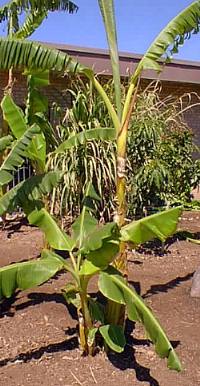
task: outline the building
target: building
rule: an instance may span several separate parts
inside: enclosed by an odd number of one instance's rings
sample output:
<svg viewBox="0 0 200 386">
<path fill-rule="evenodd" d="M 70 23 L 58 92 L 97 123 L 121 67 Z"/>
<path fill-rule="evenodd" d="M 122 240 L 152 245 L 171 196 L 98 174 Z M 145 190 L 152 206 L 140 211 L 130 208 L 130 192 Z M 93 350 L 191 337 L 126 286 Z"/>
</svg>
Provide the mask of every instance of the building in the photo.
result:
<svg viewBox="0 0 200 386">
<path fill-rule="evenodd" d="M 165 96 L 169 95 L 180 96 L 186 93 L 194 93 L 190 102 L 197 105 L 185 112 L 185 120 L 192 129 L 195 135 L 195 142 L 200 145 L 200 99 L 198 101 L 198 96 L 200 97 L 200 62 L 174 60 L 170 63 L 165 65 L 163 71 L 158 75 L 153 71 L 145 71 L 142 76 L 141 87 L 146 87 L 149 82 L 157 78 L 161 81 L 162 87 L 162 95 Z M 56 48 L 67 53 L 85 65 L 93 68 L 96 73 L 105 78 L 111 76 L 111 68 L 108 51 L 100 49 L 96 49 L 68 46 L 69 45 L 45 43 L 48 47 Z M 70 102 L 70 97 L 67 93 L 67 79 L 60 76 L 51 75 L 51 85 L 44 90 L 49 99 L 50 103 L 56 100 L 65 108 Z M 141 55 L 129 53 L 120 53 L 120 69 L 122 77 L 126 77 L 134 72 L 135 67 L 141 59 Z M 14 97 L 18 105 L 23 106 L 24 104 L 26 92 L 26 80 L 18 71 L 15 75 L 15 82 L 13 90 Z M 3 91 L 7 83 L 8 74 L 2 71 L 0 74 L 0 98 L 3 98 Z"/>
</svg>

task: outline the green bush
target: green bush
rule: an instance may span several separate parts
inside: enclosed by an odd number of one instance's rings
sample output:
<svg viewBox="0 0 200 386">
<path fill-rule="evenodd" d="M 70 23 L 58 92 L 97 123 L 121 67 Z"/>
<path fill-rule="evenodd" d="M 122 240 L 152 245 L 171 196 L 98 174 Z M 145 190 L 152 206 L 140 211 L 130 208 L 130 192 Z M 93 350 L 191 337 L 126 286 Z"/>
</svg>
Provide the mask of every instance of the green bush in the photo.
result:
<svg viewBox="0 0 200 386">
<path fill-rule="evenodd" d="M 139 95 L 136 109 L 133 115 L 131 128 L 129 132 L 128 143 L 128 160 L 129 164 L 128 183 L 128 203 L 129 215 L 140 215 L 156 207 L 163 205 L 169 205 L 177 201 L 182 202 L 187 202 L 191 201 L 191 189 L 197 186 L 200 177 L 199 160 L 194 160 L 193 153 L 199 149 L 193 144 L 193 135 L 192 131 L 185 123 L 181 108 L 186 99 L 184 96 L 178 100 L 172 97 L 168 97 L 163 100 L 160 95 L 160 90 L 156 84 L 149 87 Z"/>
</svg>

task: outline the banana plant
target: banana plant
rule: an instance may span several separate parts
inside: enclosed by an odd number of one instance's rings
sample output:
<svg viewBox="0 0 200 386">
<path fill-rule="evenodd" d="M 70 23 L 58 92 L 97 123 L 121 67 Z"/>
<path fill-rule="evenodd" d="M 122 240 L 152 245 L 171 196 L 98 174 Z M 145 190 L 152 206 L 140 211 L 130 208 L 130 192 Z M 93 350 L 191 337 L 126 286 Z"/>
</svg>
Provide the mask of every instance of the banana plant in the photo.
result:
<svg viewBox="0 0 200 386">
<path fill-rule="evenodd" d="M 178 52 L 179 45 L 183 44 L 185 39 L 189 39 L 192 33 L 197 33 L 199 29 L 200 17 L 200 0 L 196 1 L 191 4 L 171 21 L 168 24 L 160 33 L 153 42 L 139 63 L 131 77 L 125 101 L 123 107 L 121 101 L 119 59 L 117 41 L 116 26 L 115 19 L 114 4 L 113 0 L 98 0 L 105 26 L 110 53 L 113 76 L 115 83 L 115 94 L 118 122 L 116 129 L 117 131 L 117 184 L 116 182 L 118 205 L 118 223 L 123 226 L 126 213 L 125 189 L 126 181 L 126 152 L 127 134 L 132 112 L 136 103 L 138 87 L 142 71 L 149 70 L 161 71 L 162 67 L 159 59 L 170 59 L 174 53 Z M 118 262 L 118 266 L 125 270 L 126 266 L 126 256 L 122 253 Z M 122 245 L 122 250 L 124 249 Z"/>
<path fill-rule="evenodd" d="M 178 52 L 179 46 L 183 44 L 186 39 L 190 38 L 192 33 L 197 33 L 199 28 L 200 14 L 200 1 L 198 0 L 193 2 L 185 9 L 176 16 L 161 32 L 151 45 L 137 67 L 131 78 L 124 106 L 120 106 L 119 67 L 119 63 L 117 46 L 114 7 L 112 0 L 99 0 L 99 3 L 105 24 L 110 50 L 111 60 L 115 82 L 116 110 L 108 96 L 95 76 L 94 72 L 90 69 L 80 64 L 65 53 L 56 51 L 36 43 L 13 39 L 0 39 L 0 69 L 19 68 L 25 67 L 30 69 L 35 68 L 39 68 L 42 70 L 47 70 L 76 73 L 83 75 L 90 79 L 103 99 L 107 107 L 117 134 L 117 144 L 118 148 L 117 161 L 117 188 L 118 210 L 117 216 L 119 224 L 123 224 L 125 216 L 125 184 L 126 146 L 127 132 L 132 110 L 136 101 L 137 89 L 141 74 L 143 70 L 152 69 L 157 71 L 161 71 L 162 67 L 161 59 L 169 59 L 174 53 Z M 124 262 L 122 261 L 122 266 L 126 264 L 126 257 Z M 5 54 L 9 51 L 9 55 Z"/>
<path fill-rule="evenodd" d="M 63 175 L 64 174 L 58 171 L 45 174 L 46 144 L 43 133 L 38 124 L 33 120 L 27 120 L 23 112 L 14 102 L 11 96 L 8 94 L 4 96 L 1 105 L 4 119 L 9 125 L 12 135 L 3 136 L 0 140 L 0 152 L 2 156 L 2 163 L 0 167 L 0 183 L 2 204 L 1 213 L 3 215 L 7 212 L 11 212 L 20 207 L 28 206 L 32 208 L 37 207 L 37 201 L 39 197 L 44 199 L 55 187 L 62 179 Z M 33 161 L 37 160 L 37 164 L 41 167 L 40 171 L 44 171 L 40 175 L 31 177 L 27 180 L 17 184 L 14 188 L 10 189 L 7 193 L 5 187 L 14 177 L 13 173 L 19 169 L 23 164 L 26 157 Z"/>
<path fill-rule="evenodd" d="M 12 141 L 13 146 L 10 152 L 0 167 L 0 187 L 11 181 L 12 175 L 6 171 L 11 163 L 13 168 L 9 169 L 13 171 L 21 167 L 25 157 L 31 160 L 36 175 L 44 174 L 47 170 L 48 166 L 46 162 L 47 152 L 51 150 L 50 143 L 54 149 L 56 146 L 53 136 L 53 129 L 50 124 L 45 115 L 48 105 L 48 100 L 40 93 L 40 88 L 49 84 L 49 71 L 30 71 L 32 72 L 25 71 L 28 76 L 28 94 L 25 113 L 17 106 L 9 94 L 5 95 L 1 102 L 1 106 L 4 120 L 9 125 L 12 135 L 2 137 L 0 141 L 0 148 L 2 151 L 9 147 Z M 76 134 L 72 133 L 70 137 L 54 150 L 54 153 L 58 155 L 69 149 L 81 144 L 96 140 L 108 141 L 115 140 L 116 136 L 116 132 L 114 128 L 95 128 L 97 129 L 85 130 Z"/>
<path fill-rule="evenodd" d="M 40 1 L 28 0 L 11 0 L 1 7 L 0 8 L 0 23 L 6 21 L 8 24 L 8 35 L 12 31 L 16 38 L 23 39 L 29 37 L 41 24 L 49 12 L 60 11 L 71 13 L 77 12 L 78 8 L 76 4 L 69 0 L 62 0 L 50 1 L 44 0 Z M 25 14 L 25 18 L 20 18 L 20 14 Z"/>
<path fill-rule="evenodd" d="M 111 349 L 119 353 L 123 351 L 126 342 L 123 328 L 113 321 L 107 313 L 105 307 L 88 294 L 88 285 L 93 276 L 97 277 L 99 290 L 105 298 L 126 307 L 129 320 L 141 322 L 144 326 L 149 337 L 154 344 L 157 354 L 162 358 L 167 358 L 168 367 L 180 371 L 181 364 L 173 348 L 161 326 L 143 300 L 127 282 L 119 270 L 113 267 L 112 263 L 119 252 L 121 240 L 130 242 L 135 246 L 145 241 L 157 238 L 163 241 L 175 231 L 177 222 L 181 212 L 180 208 L 174 208 L 131 223 L 120 228 L 115 221 L 99 226 L 94 216 L 94 200 L 100 200 L 91 183 L 87 187 L 84 198 L 82 212 L 72 225 L 71 235 L 66 234 L 63 230 L 59 228 L 52 216 L 47 212 L 40 199 L 42 194 L 50 190 L 48 183 L 45 189 L 45 178 L 41 181 L 39 176 L 35 176 L 34 189 L 32 189 L 29 182 L 25 181 L 5 195 L 0 201 L 0 215 L 17 203 L 23 206 L 30 224 L 37 226 L 43 231 L 50 245 L 53 250 L 43 250 L 39 259 L 14 264 L 0 268 L 0 297 L 10 297 L 16 289 L 23 290 L 37 286 L 43 283 L 60 271 L 66 271 L 70 273 L 72 279 L 61 289 L 67 302 L 76 306 L 79 325 L 80 346 L 84 354 L 90 354 L 94 352 L 96 337 L 101 336 L 104 343 Z M 61 257 L 56 250 L 65 251 L 66 258 Z M 52 179 L 59 178 L 52 171 Z"/>
<path fill-rule="evenodd" d="M 7 36 L 11 39 L 15 37 L 17 39 L 24 39 L 32 35 L 33 32 L 40 26 L 43 21 L 45 17 L 47 17 L 49 11 L 63 11 L 71 13 L 77 12 L 78 8 L 76 4 L 69 0 L 64 0 L 60 1 L 58 0 L 51 2 L 45 0 L 43 1 L 37 2 L 30 0 L 25 1 L 19 0 L 11 0 L 6 4 L 0 7 L 0 23 L 7 21 Z M 12 66 L 8 68 L 8 83 L 4 90 L 5 95 L 12 95 L 13 83 L 13 68 Z M 9 129 L 4 121 L 3 124 L 3 135 L 8 134 Z M 32 141 L 37 143 L 40 138 L 41 142 L 41 134 L 36 136 L 38 137 Z M 22 13 L 25 18 L 21 17 Z"/>
<path fill-rule="evenodd" d="M 37 136 L 42 134 L 39 126 L 35 122 L 31 125 L 26 124 L 22 110 L 16 106 L 11 96 L 8 94 L 4 96 L 4 97 L 1 103 L 1 109 L 2 107 L 4 121 L 6 121 L 10 128 L 12 135 L 1 137 L 1 151 L 5 151 L 7 148 L 7 155 L 3 157 L 2 163 L 0 167 L 0 186 L 2 187 L 9 183 L 13 178 L 13 174 L 11 174 L 23 165 L 24 159 L 29 155 L 31 159 L 31 153 L 28 154 L 28 149 L 33 145 L 31 145 Z M 10 147 L 10 151 L 8 153 L 8 147 Z"/>
<path fill-rule="evenodd" d="M 33 176 L 19 183 L 14 187 L 6 192 L 1 198 L 0 216 L 6 213 L 11 213 L 19 207 L 25 209 L 25 212 L 27 212 L 28 208 L 33 208 L 38 205 L 40 206 L 40 200 L 47 195 L 51 193 L 54 187 L 58 185 L 61 181 L 63 177 L 63 173 L 58 171 L 50 171 L 50 172 L 36 176 Z"/>
<path fill-rule="evenodd" d="M 46 143 L 44 135 L 38 124 L 32 120 L 33 121 L 28 121 L 22 110 L 16 105 L 11 96 L 8 94 L 4 96 L 4 97 L 1 103 L 2 110 L 4 119 L 8 124 L 11 131 L 14 137 L 20 142 L 22 138 L 30 127 L 37 127 L 37 133 L 35 129 L 34 135 L 32 137 L 30 142 L 26 144 L 26 156 L 37 166 L 34 168 L 41 170 L 41 173 L 43 173 L 45 169 L 46 153 Z"/>
<path fill-rule="evenodd" d="M 131 79 L 123 107 L 120 95 L 120 85 L 119 62 L 114 10 L 114 4 L 112 0 L 98 0 L 106 29 L 109 46 L 115 86 L 115 106 L 96 77 L 92 69 L 80 64 L 65 53 L 54 50 L 33 42 L 14 39 L 0 39 L 0 69 L 19 68 L 38 69 L 46 71 L 67 72 L 84 76 L 89 79 L 103 99 L 110 115 L 116 133 L 117 151 L 116 163 L 117 167 L 117 213 L 114 222 L 98 228 L 91 212 L 91 203 L 84 205 L 83 211 L 74 224 L 72 237 L 65 234 L 59 228 L 39 201 L 37 206 L 33 211 L 30 203 L 26 209 L 30 223 L 37 225 L 43 230 L 52 248 L 65 250 L 69 256 L 71 264 L 62 259 L 54 252 L 44 251 L 41 258 L 35 262 L 19 264 L 11 267 L 5 267 L 0 270 L 2 295 L 8 296 L 17 288 L 24 289 L 40 283 L 61 269 L 65 269 L 69 271 L 75 281 L 75 286 L 70 284 L 65 290 L 67 299 L 75 298 L 79 320 L 80 341 L 84 352 L 88 353 L 92 352 L 96 334 L 101 334 L 108 346 L 118 351 L 122 350 L 125 342 L 123 334 L 123 329 L 119 324 L 119 312 L 117 316 L 115 306 L 113 313 L 101 312 L 102 308 L 94 306 L 93 300 L 88 297 L 87 286 L 91 276 L 99 275 L 99 289 L 110 301 L 118 304 L 127 310 L 129 318 L 143 323 L 160 356 L 168 358 L 168 366 L 177 370 L 181 368 L 180 364 L 172 347 L 163 331 L 149 309 L 144 304 L 141 298 L 129 287 L 120 271 L 125 272 L 126 265 L 125 243 L 130 242 L 134 245 L 156 237 L 163 240 L 174 231 L 181 210 L 177 208 L 125 225 L 125 212 L 126 150 L 127 134 L 132 111 L 136 102 L 138 87 L 142 71 L 148 69 L 161 71 L 162 67 L 161 58 L 165 61 L 178 50 L 180 45 L 194 33 L 198 33 L 200 20 L 200 0 L 194 1 L 165 27 L 152 44 L 138 65 Z M 39 272 L 48 270 L 52 258 L 52 271 L 40 278 Z M 96 320 L 100 323 L 100 328 L 95 324 Z M 87 191 L 86 198 L 92 194 Z M 33 274 L 36 269 L 37 275 Z M 51 237 L 55 234 L 56 238 Z"/>
<path fill-rule="evenodd" d="M 116 132 L 115 128 L 108 128 L 98 127 L 94 129 L 84 130 L 78 133 L 71 133 L 67 140 L 56 147 L 56 143 L 53 143 L 53 129 L 50 123 L 45 116 L 45 112 L 47 111 L 48 101 L 38 90 L 38 88 L 49 84 L 48 77 L 48 72 L 35 71 L 28 74 L 28 80 L 29 88 L 25 114 L 23 112 L 15 103 L 10 95 L 5 95 L 1 102 L 1 106 L 4 119 L 9 125 L 13 137 L 21 143 L 22 138 L 27 132 L 29 128 L 33 127 L 36 129 L 32 129 L 33 133 L 31 140 L 27 143 L 25 155 L 32 161 L 38 174 L 43 174 L 46 170 L 47 147 L 51 141 L 53 144 L 54 150 L 54 154 L 60 154 L 78 145 L 87 143 L 89 141 L 99 140 L 104 141 L 111 141 L 116 139 Z M 0 139 L 0 149 L 4 150 L 10 143 L 12 136 L 8 135 Z"/>
</svg>

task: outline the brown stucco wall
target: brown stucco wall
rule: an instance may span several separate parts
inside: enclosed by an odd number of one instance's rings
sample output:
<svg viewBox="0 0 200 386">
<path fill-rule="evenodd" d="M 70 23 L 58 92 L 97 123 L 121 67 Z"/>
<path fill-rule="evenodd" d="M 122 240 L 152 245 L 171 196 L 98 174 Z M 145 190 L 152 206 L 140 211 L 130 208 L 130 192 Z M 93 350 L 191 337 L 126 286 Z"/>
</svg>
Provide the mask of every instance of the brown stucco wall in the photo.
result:
<svg viewBox="0 0 200 386">
<path fill-rule="evenodd" d="M 192 107 L 187 109 L 183 114 L 185 120 L 189 127 L 193 130 L 194 136 L 194 142 L 200 146 L 200 84 L 195 84 L 175 82 L 161 81 L 161 96 L 164 98 L 171 95 L 177 98 L 182 96 L 187 93 L 183 99 L 184 104 L 182 105 L 184 110 L 187 106 L 196 105 Z M 150 82 L 146 80 L 142 80 L 142 88 L 146 88 L 149 83 Z"/>
<path fill-rule="evenodd" d="M 60 75 L 56 77 L 51 75 L 50 80 L 51 86 L 43 87 L 43 91 L 44 95 L 48 96 L 49 100 L 49 105 L 51 105 L 55 100 L 63 107 L 67 105 L 70 101 L 70 95 L 66 93 L 68 83 L 67 78 Z M 22 74 L 18 72 L 14 72 L 13 77 L 14 80 L 12 92 L 14 100 L 19 106 L 23 106 L 25 103 L 27 92 L 26 81 L 26 77 L 22 75 Z M 0 75 L 0 98 L 1 100 L 4 94 L 4 90 L 8 82 L 8 76 L 7 72 L 2 72 L 1 70 Z"/>
</svg>

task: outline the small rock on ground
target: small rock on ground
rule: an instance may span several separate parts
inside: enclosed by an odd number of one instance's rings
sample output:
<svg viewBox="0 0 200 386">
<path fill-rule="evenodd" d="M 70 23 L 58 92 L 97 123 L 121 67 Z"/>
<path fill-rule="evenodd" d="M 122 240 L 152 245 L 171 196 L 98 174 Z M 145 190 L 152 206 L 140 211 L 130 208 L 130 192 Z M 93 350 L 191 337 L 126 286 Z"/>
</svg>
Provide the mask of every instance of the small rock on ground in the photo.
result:
<svg viewBox="0 0 200 386">
<path fill-rule="evenodd" d="M 190 294 L 192 298 L 193 297 L 200 298 L 200 267 L 198 267 L 198 268 L 194 274 L 192 284 L 191 290 Z"/>
</svg>

